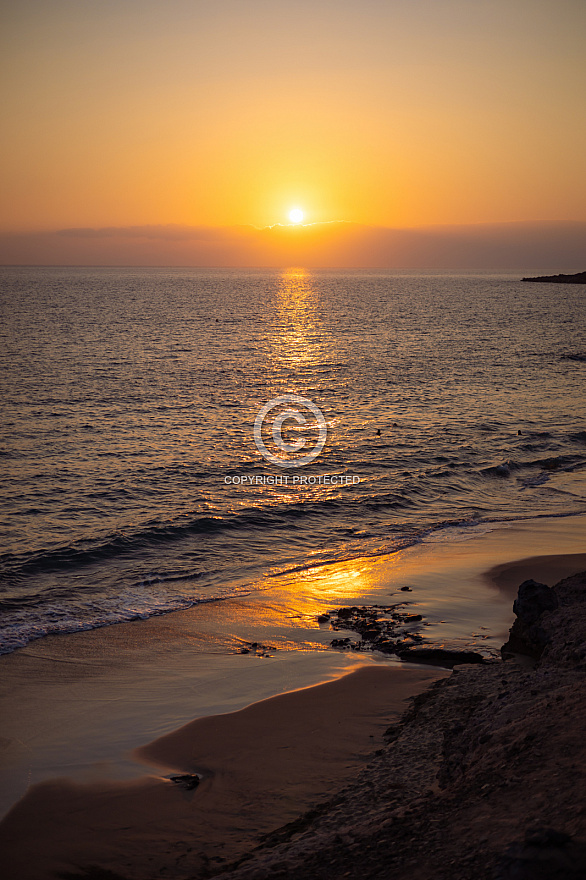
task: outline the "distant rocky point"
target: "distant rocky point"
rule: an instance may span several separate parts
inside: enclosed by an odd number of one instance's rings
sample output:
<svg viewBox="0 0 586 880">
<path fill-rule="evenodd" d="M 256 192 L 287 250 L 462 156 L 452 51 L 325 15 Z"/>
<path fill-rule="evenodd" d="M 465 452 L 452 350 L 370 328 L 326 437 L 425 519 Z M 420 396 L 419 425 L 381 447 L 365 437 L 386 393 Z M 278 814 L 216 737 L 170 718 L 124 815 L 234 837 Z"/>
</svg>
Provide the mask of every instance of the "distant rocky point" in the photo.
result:
<svg viewBox="0 0 586 880">
<path fill-rule="evenodd" d="M 559 274 L 550 276 L 527 277 L 522 279 L 523 281 L 528 282 L 566 283 L 577 284 L 586 284 L 586 272 L 580 272 L 575 274 Z"/>
</svg>

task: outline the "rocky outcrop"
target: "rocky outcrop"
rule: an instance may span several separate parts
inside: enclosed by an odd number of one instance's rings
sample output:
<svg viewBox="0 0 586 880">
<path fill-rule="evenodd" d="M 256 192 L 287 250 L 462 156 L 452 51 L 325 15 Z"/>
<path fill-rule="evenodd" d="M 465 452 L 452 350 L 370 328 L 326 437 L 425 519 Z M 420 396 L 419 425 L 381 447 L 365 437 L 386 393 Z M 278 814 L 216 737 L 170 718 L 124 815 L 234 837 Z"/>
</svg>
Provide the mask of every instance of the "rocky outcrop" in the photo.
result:
<svg viewBox="0 0 586 880">
<path fill-rule="evenodd" d="M 586 580 L 586 573 L 565 580 L 551 589 L 531 581 L 523 583 L 514 607 L 519 640 L 537 643 L 540 650 L 529 659 L 510 649 L 504 651 L 507 661 L 460 667 L 416 698 L 403 720 L 388 730 L 384 746 L 377 751 L 364 771 L 335 797 L 271 835 L 230 870 L 218 869 L 212 874 L 227 880 L 332 880 L 341 876 L 353 880 L 513 880 L 585 880 L 586 870 L 586 782 L 580 774 L 586 760 Z"/>
<path fill-rule="evenodd" d="M 504 660 L 518 652 L 538 659 L 552 636 L 540 624 L 544 614 L 554 611 L 558 607 L 559 603 L 555 590 L 544 584 L 538 583 L 533 580 L 527 580 L 520 585 L 517 598 L 513 604 L 513 611 L 516 616 L 516 620 L 511 628 L 508 641 L 502 648 L 502 653 Z"/>
<path fill-rule="evenodd" d="M 586 284 L 586 272 L 579 272 L 581 273 L 569 274 L 560 274 L 549 276 L 526 277 L 522 279 L 525 282 L 562 283 Z"/>
<path fill-rule="evenodd" d="M 343 630 L 355 632 L 361 636 L 360 640 L 353 641 L 350 637 L 336 638 L 330 641 L 331 647 L 341 650 L 366 651 L 378 651 L 385 654 L 395 654 L 401 661 L 421 663 L 452 669 L 458 664 L 485 663 L 489 660 L 478 652 L 439 647 L 426 643 L 422 631 L 425 623 L 421 614 L 408 612 L 408 603 L 399 603 L 394 605 L 352 606 L 331 611 L 321 615 L 317 618 L 320 625 L 327 625 L 335 631 Z"/>
</svg>

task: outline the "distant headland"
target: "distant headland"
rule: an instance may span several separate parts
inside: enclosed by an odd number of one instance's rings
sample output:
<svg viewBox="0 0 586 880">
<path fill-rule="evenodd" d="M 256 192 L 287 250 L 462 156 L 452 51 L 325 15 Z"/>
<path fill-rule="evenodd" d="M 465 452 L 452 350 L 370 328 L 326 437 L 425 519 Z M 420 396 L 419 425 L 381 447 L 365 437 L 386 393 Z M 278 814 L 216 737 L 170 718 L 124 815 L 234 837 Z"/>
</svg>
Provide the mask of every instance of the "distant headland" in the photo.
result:
<svg viewBox="0 0 586 880">
<path fill-rule="evenodd" d="M 586 284 L 586 272 L 581 272 L 574 274 L 559 274 L 551 276 L 528 277 L 521 279 L 526 282 L 537 282 L 560 283 Z"/>
</svg>

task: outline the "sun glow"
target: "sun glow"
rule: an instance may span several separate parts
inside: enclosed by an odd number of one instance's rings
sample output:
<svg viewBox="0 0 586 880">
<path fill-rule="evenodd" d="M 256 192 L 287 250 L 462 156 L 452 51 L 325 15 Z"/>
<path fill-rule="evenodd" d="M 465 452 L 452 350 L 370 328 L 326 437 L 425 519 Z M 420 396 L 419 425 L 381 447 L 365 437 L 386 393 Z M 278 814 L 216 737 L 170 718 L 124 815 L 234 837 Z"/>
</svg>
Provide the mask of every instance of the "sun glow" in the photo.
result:
<svg viewBox="0 0 586 880">
<path fill-rule="evenodd" d="M 302 222 L 304 218 L 304 212 L 299 208 L 292 208 L 289 213 L 289 218 L 292 224 L 298 224 Z"/>
</svg>

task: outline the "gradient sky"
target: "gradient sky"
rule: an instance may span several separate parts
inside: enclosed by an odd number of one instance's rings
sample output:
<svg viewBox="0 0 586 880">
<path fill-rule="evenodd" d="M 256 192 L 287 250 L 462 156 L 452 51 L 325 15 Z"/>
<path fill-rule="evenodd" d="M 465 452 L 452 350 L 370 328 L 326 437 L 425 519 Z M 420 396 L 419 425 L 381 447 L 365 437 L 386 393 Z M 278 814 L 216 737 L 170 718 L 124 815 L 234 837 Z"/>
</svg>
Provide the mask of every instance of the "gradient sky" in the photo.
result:
<svg viewBox="0 0 586 880">
<path fill-rule="evenodd" d="M 49 230 L 58 228 L 179 224 L 205 226 L 288 224 L 288 209 L 299 204 L 308 222 L 340 220 L 389 227 L 505 222 L 586 220 L 586 61 L 586 2 L 582 0 L 278 0 L 23 0 L 2 6 L 3 134 L 1 231 Z"/>
</svg>

